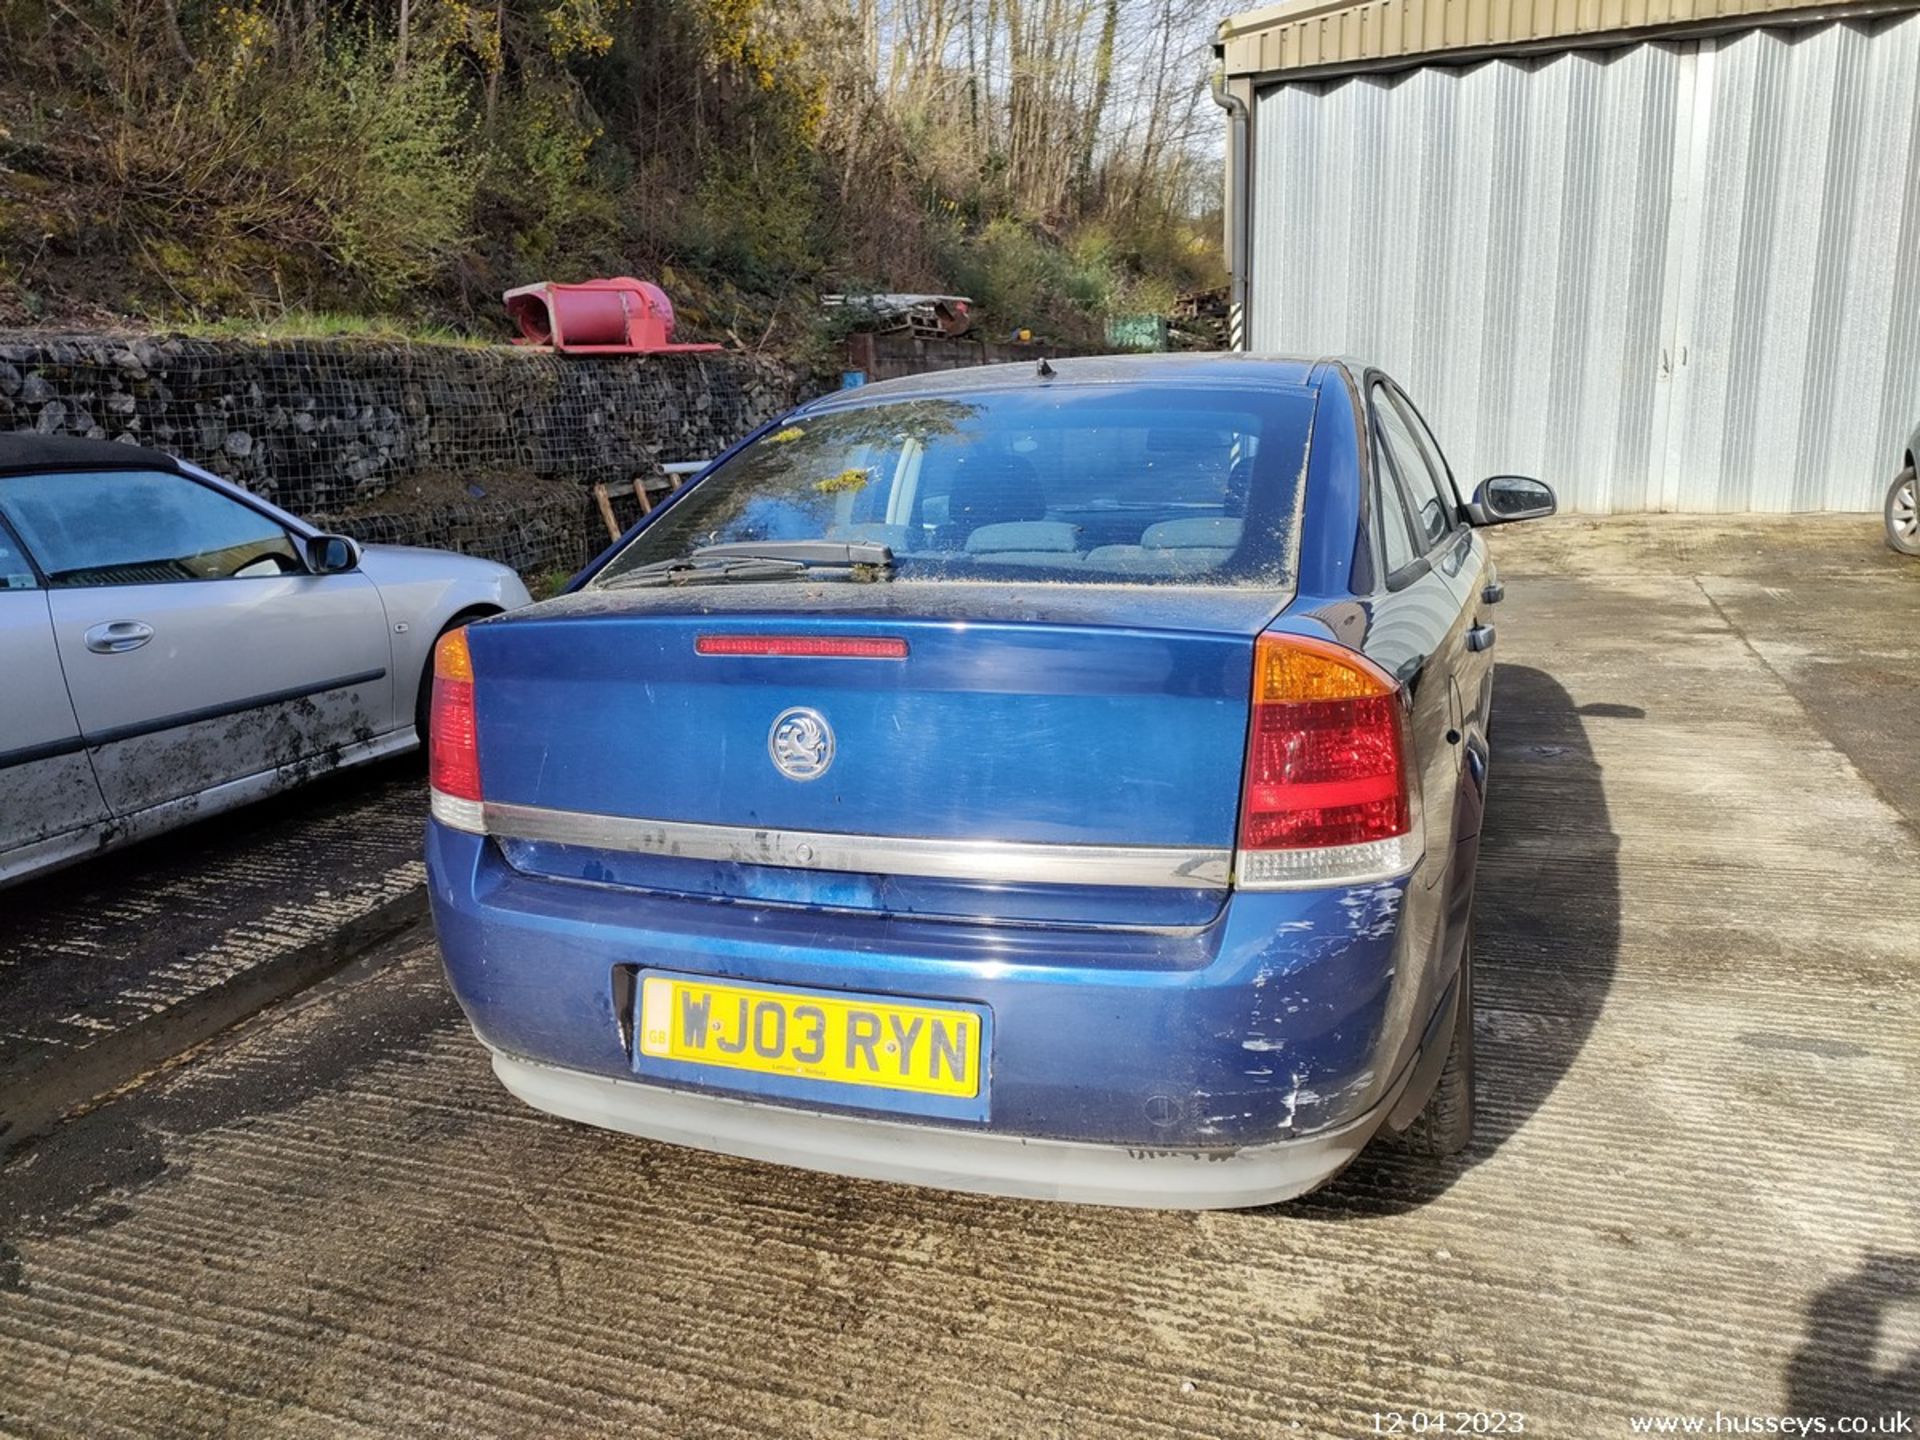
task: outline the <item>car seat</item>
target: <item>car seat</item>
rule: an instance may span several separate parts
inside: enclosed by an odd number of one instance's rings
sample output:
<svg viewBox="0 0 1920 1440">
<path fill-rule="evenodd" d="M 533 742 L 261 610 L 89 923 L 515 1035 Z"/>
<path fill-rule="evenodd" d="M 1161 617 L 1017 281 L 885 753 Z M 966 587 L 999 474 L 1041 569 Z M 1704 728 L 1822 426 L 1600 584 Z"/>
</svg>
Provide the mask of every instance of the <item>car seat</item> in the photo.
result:
<svg viewBox="0 0 1920 1440">
<path fill-rule="evenodd" d="M 958 445 L 934 450 L 929 457 L 929 471 L 923 475 L 922 483 L 927 492 L 947 492 L 947 520 L 935 536 L 935 549 L 959 549 L 976 530 L 992 525 L 1045 519 L 1046 503 L 1035 468 L 1026 458 L 1003 448 L 987 449 Z"/>
</svg>

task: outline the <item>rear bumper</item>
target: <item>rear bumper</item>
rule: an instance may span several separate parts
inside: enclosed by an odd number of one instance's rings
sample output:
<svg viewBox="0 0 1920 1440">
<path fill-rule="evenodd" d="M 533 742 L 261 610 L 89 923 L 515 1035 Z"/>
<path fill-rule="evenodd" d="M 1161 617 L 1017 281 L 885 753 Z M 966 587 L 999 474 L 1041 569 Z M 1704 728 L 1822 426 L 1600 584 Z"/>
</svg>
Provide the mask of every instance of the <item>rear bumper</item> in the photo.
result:
<svg viewBox="0 0 1920 1440">
<path fill-rule="evenodd" d="M 495 1050 L 492 1068 L 509 1091 L 530 1106 L 557 1116 L 649 1139 L 761 1161 L 854 1177 L 1002 1196 L 1140 1208 L 1228 1209 L 1277 1203 L 1305 1193 L 1330 1180 L 1355 1157 L 1384 1121 L 1399 1089 L 1357 1119 L 1312 1136 L 1232 1149 L 1157 1149 L 1045 1139 L 814 1111 L 664 1087 L 550 1066 Z"/>
<path fill-rule="evenodd" d="M 496 1053 L 537 1069 L 509 1081 L 539 1107 L 671 1140 L 862 1173 L 863 1146 L 805 1140 L 777 1157 L 710 1120 L 673 1133 L 646 1127 L 694 1107 L 700 1114 L 818 1116 L 830 1134 L 927 1136 L 914 1174 L 930 1183 L 965 1185 L 975 1161 L 987 1168 L 976 1186 L 1021 1194 L 1062 1193 L 1067 1156 L 1118 1173 L 1074 1188 L 1183 1195 L 1184 1179 L 1136 1178 L 1138 1153 L 1167 1157 L 1172 1171 L 1206 1170 L 1228 1157 L 1253 1179 L 1233 1182 L 1230 1198 L 1176 1203 L 1240 1204 L 1302 1190 L 1337 1170 L 1366 1138 L 1415 1052 L 1436 1002 L 1409 950 L 1426 925 L 1401 913 L 1430 899 L 1417 881 L 1310 891 L 1236 893 L 1205 926 L 1160 933 L 942 920 L 785 904 L 729 902 L 524 874 L 507 863 L 496 842 L 433 822 L 427 842 L 429 888 L 449 981 L 478 1036 Z M 743 1072 L 715 1075 L 637 1056 L 633 1040 L 634 979 L 643 970 L 978 1008 L 990 1017 L 983 1099 L 964 1102 Z M 1057 1152 L 1056 1160 L 1007 1169 L 991 1156 Z"/>
</svg>

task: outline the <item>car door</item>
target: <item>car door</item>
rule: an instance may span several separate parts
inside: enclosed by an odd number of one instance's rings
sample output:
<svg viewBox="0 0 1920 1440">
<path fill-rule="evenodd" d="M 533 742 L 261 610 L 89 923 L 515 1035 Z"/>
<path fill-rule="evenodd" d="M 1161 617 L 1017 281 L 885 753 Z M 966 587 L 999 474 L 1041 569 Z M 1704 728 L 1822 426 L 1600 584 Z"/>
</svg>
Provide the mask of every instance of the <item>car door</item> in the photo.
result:
<svg viewBox="0 0 1920 1440">
<path fill-rule="evenodd" d="M 379 591 L 359 572 L 318 575 L 307 570 L 299 539 L 274 517 L 226 491 L 186 475 L 146 469 L 0 477 L 0 507 L 45 575 L 52 625 L 74 710 L 108 806 L 121 816 L 277 768 L 305 764 L 324 769 L 338 747 L 393 728 L 394 700 L 389 636 Z"/>
<path fill-rule="evenodd" d="M 1450 578 L 1470 621 L 1465 636 L 1466 644 L 1455 657 L 1454 683 L 1457 692 L 1461 761 L 1465 775 L 1453 831 L 1458 842 L 1478 835 L 1482 818 L 1489 751 L 1487 736 L 1491 698 L 1496 631 L 1489 612 L 1502 596 L 1483 536 L 1462 521 L 1461 497 L 1442 450 L 1414 403 L 1398 386 L 1389 385 L 1395 404 L 1420 448 L 1424 464 L 1415 468 L 1413 484 L 1422 502 L 1450 518 L 1452 539 L 1459 553 Z"/>
<path fill-rule="evenodd" d="M 1394 622 L 1403 682 L 1410 685 L 1415 705 L 1414 730 L 1420 764 L 1424 829 L 1430 862 L 1423 873 L 1427 885 L 1435 884 L 1446 870 L 1454 835 L 1463 738 L 1454 687 L 1464 670 L 1467 638 L 1460 577 L 1463 535 L 1456 516 L 1437 504 L 1432 478 L 1420 446 L 1384 377 L 1371 377 L 1368 386 L 1368 408 L 1378 453 L 1388 601 L 1382 608 Z M 1394 528 L 1406 526 L 1406 549 L 1398 554 Z"/>
<path fill-rule="evenodd" d="M 93 827 L 108 819 L 106 806 L 84 746 L 59 659 L 47 594 L 13 534 L 0 523 L 0 677 L 4 677 L 4 700 L 0 702 L 0 879 L 8 875 L 8 855 L 25 847 Z"/>
</svg>

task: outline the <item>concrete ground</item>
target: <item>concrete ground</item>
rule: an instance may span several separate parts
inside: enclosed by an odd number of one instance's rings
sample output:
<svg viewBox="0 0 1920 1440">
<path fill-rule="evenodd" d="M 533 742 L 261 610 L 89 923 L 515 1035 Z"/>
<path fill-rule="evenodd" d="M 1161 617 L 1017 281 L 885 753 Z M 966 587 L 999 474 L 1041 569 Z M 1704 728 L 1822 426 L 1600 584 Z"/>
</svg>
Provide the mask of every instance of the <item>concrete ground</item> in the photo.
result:
<svg viewBox="0 0 1920 1440">
<path fill-rule="evenodd" d="M 1633 1416 L 1874 1416 L 1920 1412 L 1920 1163 L 1914 1137 L 1920 1039 L 1915 681 L 1920 669 L 1920 567 L 1888 555 L 1868 519 L 1553 521 L 1503 534 L 1495 764 L 1480 899 L 1481 1127 L 1471 1154 L 1440 1167 L 1382 1147 L 1317 1196 L 1269 1211 L 1197 1215 L 1057 1207 L 853 1182 L 677 1150 L 546 1120 L 500 1092 L 441 983 L 430 936 L 416 932 L 32 1145 L 0 1173 L 0 1432 L 19 1435 L 364 1434 L 1239 1436 L 1439 1433 L 1414 1410 L 1519 1413 L 1529 1436 L 1626 1436 Z"/>
<path fill-rule="evenodd" d="M 195 825 L 0 893 L 0 1156 L 68 1111 L 257 1011 L 264 1004 L 318 978 L 353 953 L 426 915 L 421 852 L 425 798 L 423 765 L 410 757 L 339 775 L 208 823 Z"/>
</svg>

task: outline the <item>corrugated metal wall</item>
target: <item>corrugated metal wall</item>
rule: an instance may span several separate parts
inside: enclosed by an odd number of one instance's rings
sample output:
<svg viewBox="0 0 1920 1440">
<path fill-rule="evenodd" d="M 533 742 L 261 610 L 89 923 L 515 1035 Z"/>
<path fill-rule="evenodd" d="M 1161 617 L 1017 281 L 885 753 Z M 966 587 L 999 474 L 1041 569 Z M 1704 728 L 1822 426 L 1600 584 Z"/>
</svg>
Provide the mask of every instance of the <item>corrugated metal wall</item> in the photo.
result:
<svg viewBox="0 0 1920 1440">
<path fill-rule="evenodd" d="M 1251 304 L 1255 350 L 1344 352 L 1378 360 L 1421 402 L 1464 483 L 1502 469 L 1556 481 L 1566 508 L 1579 510 L 1876 508 L 1920 398 L 1920 15 L 1891 21 L 1512 60 L 1269 88 L 1257 98 Z"/>
<path fill-rule="evenodd" d="M 1920 14 L 1877 25 L 1838 24 L 1801 32 L 1761 31 L 1700 46 L 1692 188 L 1698 234 L 1687 242 L 1676 308 L 1677 353 L 1667 499 L 1682 510 L 1877 509 L 1920 407 Z"/>
</svg>

